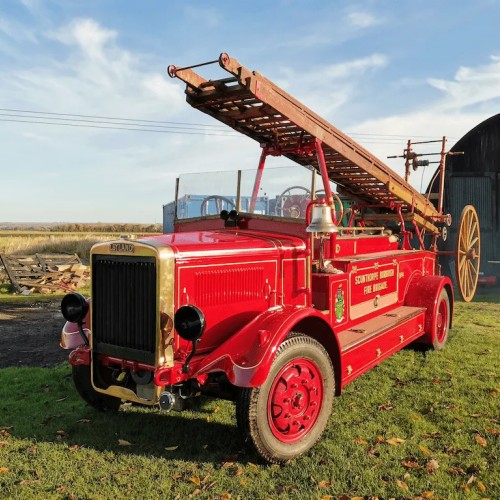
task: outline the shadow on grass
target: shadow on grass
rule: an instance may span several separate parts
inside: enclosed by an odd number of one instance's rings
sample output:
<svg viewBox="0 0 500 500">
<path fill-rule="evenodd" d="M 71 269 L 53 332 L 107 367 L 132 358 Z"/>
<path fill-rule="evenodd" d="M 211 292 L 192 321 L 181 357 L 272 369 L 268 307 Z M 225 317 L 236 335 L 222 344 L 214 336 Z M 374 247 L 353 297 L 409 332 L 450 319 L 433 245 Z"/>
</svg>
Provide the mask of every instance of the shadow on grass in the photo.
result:
<svg viewBox="0 0 500 500">
<path fill-rule="evenodd" d="M 231 402 L 201 398 L 195 409 L 181 413 L 174 412 L 166 413 L 158 409 L 124 405 L 118 413 L 102 413 L 88 406 L 78 396 L 72 382 L 70 368 L 65 364 L 52 368 L 7 368 L 0 371 L 2 382 L 0 390 L 0 429 L 5 429 L 14 438 L 39 442 L 53 442 L 121 454 L 161 457 L 176 460 L 216 463 L 227 460 L 229 456 L 237 455 L 240 462 L 246 461 L 241 450 L 242 442 L 233 418 L 234 408 Z M 254 462 L 257 457 L 247 457 Z"/>
</svg>

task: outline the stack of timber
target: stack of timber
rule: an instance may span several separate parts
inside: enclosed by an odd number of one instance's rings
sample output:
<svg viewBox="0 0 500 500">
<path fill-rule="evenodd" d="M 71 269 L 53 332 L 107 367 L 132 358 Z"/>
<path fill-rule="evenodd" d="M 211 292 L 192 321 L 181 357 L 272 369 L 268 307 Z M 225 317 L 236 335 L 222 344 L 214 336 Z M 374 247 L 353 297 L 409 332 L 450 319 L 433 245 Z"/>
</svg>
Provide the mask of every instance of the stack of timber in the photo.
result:
<svg viewBox="0 0 500 500">
<path fill-rule="evenodd" d="M 88 283 L 90 274 L 88 266 L 84 265 L 77 254 L 46 254 L 24 255 L 12 255 L 0 254 L 0 260 L 10 281 L 17 292 L 26 294 L 35 291 L 42 293 L 49 293 L 64 290 L 74 290 L 80 288 Z"/>
</svg>

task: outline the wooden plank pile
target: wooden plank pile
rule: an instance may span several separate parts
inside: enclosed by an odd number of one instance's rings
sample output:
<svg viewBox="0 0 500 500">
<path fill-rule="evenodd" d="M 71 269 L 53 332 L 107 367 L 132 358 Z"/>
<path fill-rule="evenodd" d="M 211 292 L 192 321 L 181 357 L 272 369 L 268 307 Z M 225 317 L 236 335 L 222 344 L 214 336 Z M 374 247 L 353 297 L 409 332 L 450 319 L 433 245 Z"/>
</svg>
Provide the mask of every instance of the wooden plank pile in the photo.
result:
<svg viewBox="0 0 500 500">
<path fill-rule="evenodd" d="M 27 294 L 36 291 L 40 293 L 49 293 L 62 290 L 75 290 L 87 284 L 90 277 L 89 267 L 83 264 L 77 254 L 46 254 L 24 255 L 12 255 L 0 254 L 0 260 L 11 283 L 19 293 Z"/>
</svg>

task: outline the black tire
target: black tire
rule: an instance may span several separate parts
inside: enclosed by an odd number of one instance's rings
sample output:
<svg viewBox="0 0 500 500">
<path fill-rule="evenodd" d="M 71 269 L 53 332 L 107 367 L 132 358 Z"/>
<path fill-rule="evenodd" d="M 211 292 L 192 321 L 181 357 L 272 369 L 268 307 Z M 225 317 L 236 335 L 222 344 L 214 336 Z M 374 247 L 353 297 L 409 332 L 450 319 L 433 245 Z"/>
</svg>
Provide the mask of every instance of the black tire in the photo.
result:
<svg viewBox="0 0 500 500">
<path fill-rule="evenodd" d="M 254 388 L 241 388 L 236 406 L 236 417 L 238 426 L 247 446 L 266 461 L 272 463 L 284 463 L 305 453 L 317 442 L 326 427 L 332 407 L 335 390 L 334 370 L 329 355 L 321 344 L 310 337 L 300 334 L 292 333 L 278 348 L 267 379 L 262 386 Z"/>
<path fill-rule="evenodd" d="M 447 292 L 444 288 L 440 294 L 438 301 L 436 312 L 436 316 L 433 321 L 434 321 L 433 348 L 436 350 L 442 350 L 447 342 L 451 316 L 450 300 Z"/>
<path fill-rule="evenodd" d="M 72 369 L 73 380 L 76 388 L 79 394 L 87 404 L 100 411 L 118 411 L 121 404 L 121 400 L 115 397 L 102 394 L 96 391 L 92 386 L 91 379 L 90 366 L 81 365 L 77 366 L 73 366 Z"/>
</svg>

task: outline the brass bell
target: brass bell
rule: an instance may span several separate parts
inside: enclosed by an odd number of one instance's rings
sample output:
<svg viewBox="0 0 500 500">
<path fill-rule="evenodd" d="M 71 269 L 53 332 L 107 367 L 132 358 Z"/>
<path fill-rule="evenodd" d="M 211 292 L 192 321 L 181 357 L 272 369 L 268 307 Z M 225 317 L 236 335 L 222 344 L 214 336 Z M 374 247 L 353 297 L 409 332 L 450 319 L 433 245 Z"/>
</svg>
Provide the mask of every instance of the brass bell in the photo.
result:
<svg viewBox="0 0 500 500">
<path fill-rule="evenodd" d="M 309 225 L 306 229 L 307 232 L 322 233 L 338 233 L 338 227 L 334 223 L 332 219 L 332 210 L 330 206 L 321 204 L 322 205 L 314 205 L 312 208 L 311 221 Z"/>
</svg>

